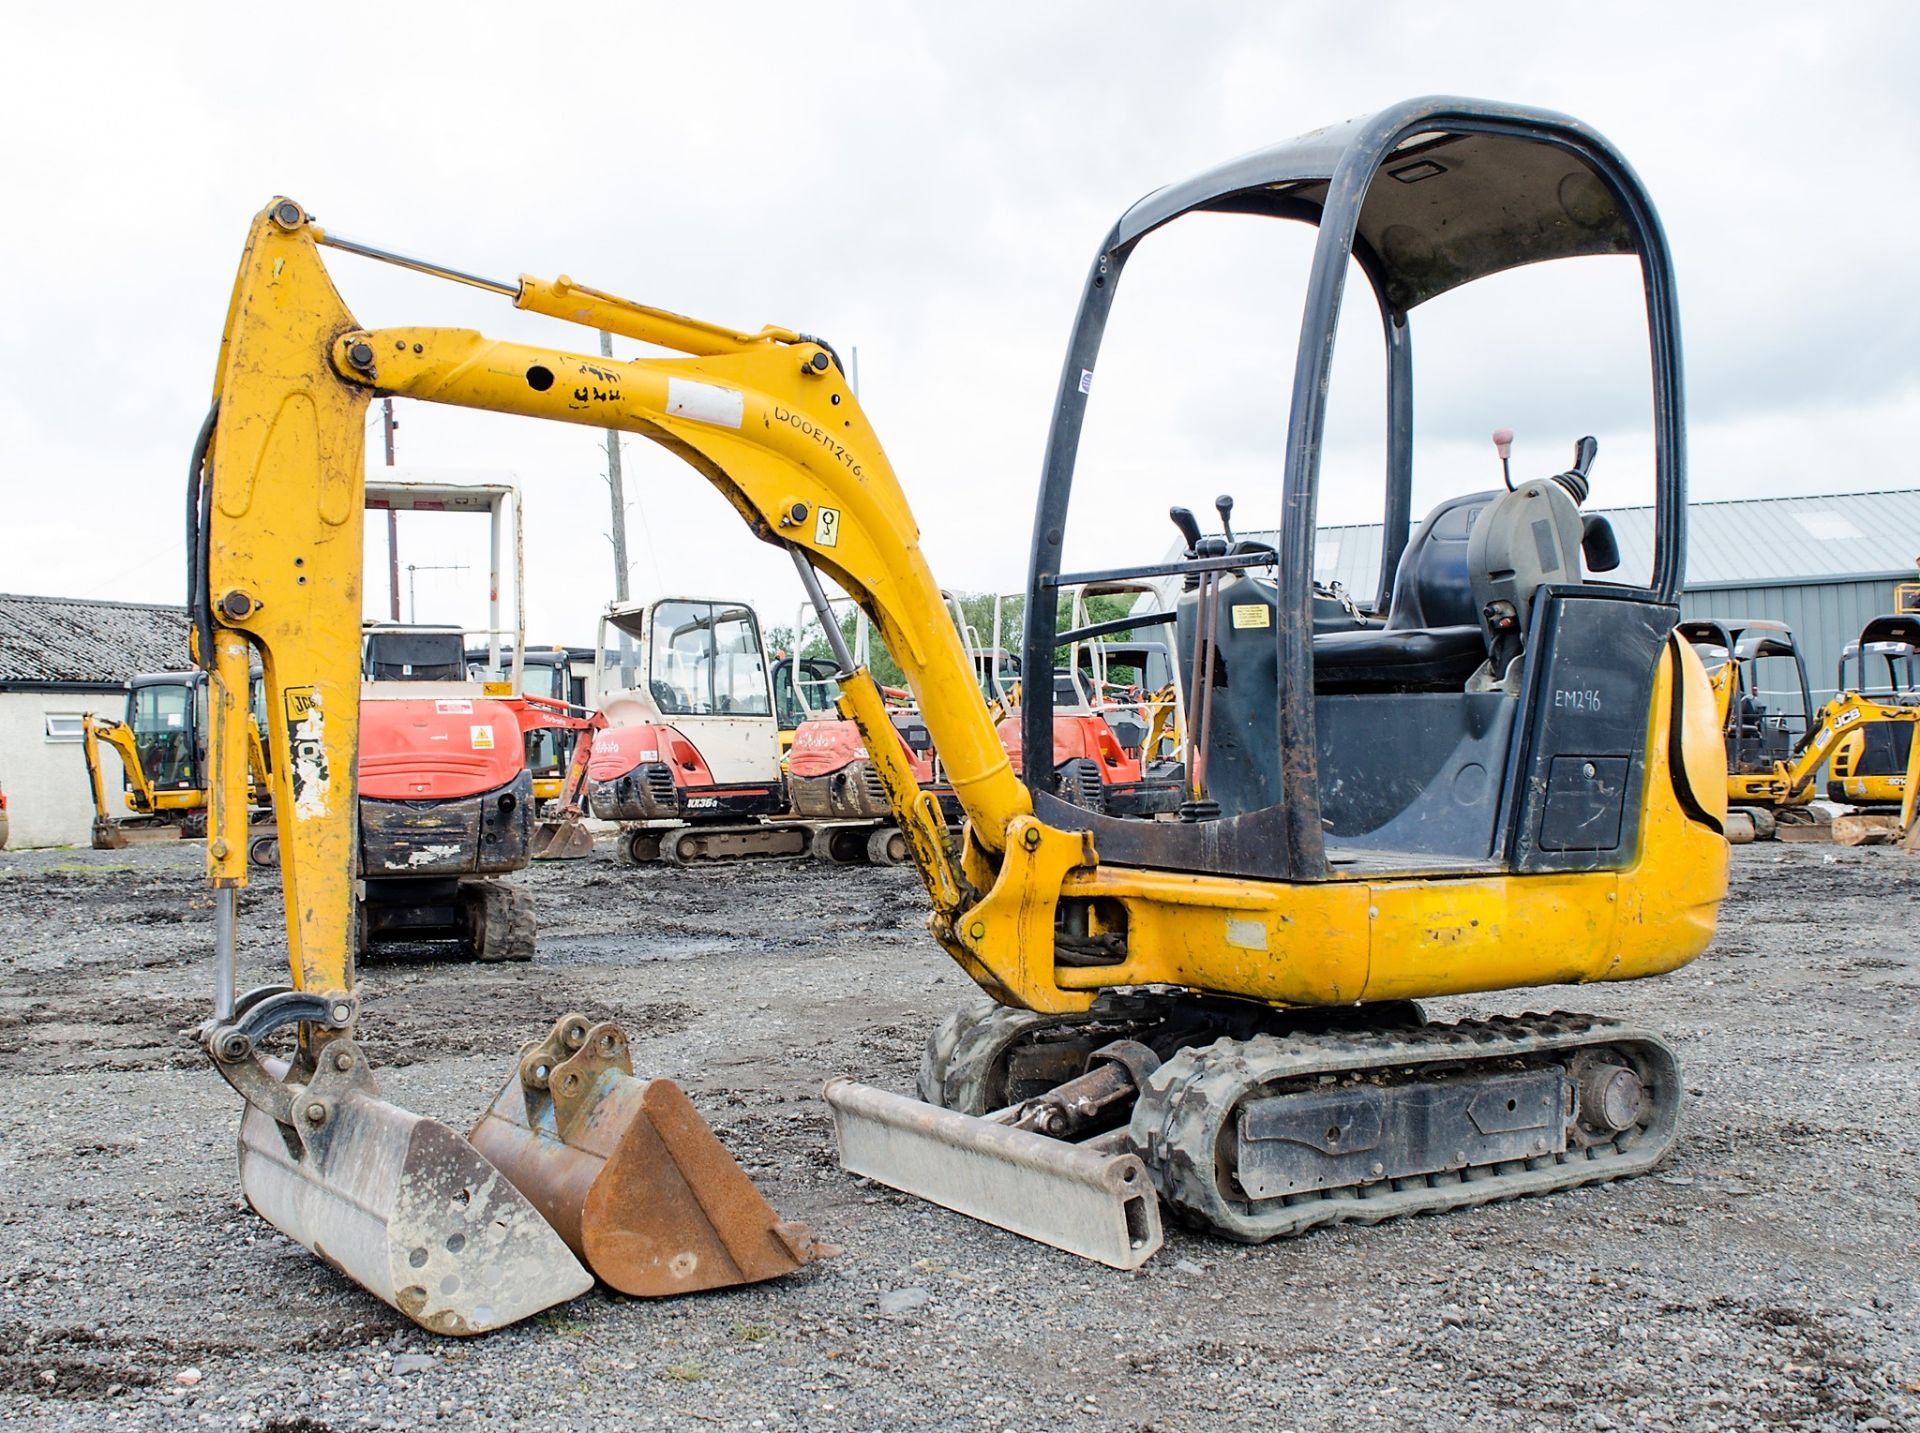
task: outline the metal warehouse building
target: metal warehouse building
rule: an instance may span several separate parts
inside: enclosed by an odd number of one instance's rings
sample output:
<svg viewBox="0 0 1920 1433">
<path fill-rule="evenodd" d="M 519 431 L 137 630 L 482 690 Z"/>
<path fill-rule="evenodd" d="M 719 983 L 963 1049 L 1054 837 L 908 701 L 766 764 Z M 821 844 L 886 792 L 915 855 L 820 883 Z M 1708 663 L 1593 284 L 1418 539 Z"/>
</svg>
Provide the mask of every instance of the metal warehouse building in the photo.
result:
<svg viewBox="0 0 1920 1433">
<path fill-rule="evenodd" d="M 1816 704 L 1833 694 L 1840 653 L 1871 617 L 1896 610 L 1896 587 L 1915 583 L 1920 559 L 1920 488 L 1876 492 L 1693 503 L 1689 508 L 1687 580 L 1681 601 L 1685 618 L 1764 618 L 1786 622 L 1795 633 L 1807 662 Z M 1323 527 L 1316 542 L 1316 576 L 1323 582 L 1338 581 L 1364 602 L 1376 591 L 1381 547 L 1380 524 Z M 1607 509 L 1622 551 L 1622 573 L 1651 571 L 1652 508 Z"/>
</svg>

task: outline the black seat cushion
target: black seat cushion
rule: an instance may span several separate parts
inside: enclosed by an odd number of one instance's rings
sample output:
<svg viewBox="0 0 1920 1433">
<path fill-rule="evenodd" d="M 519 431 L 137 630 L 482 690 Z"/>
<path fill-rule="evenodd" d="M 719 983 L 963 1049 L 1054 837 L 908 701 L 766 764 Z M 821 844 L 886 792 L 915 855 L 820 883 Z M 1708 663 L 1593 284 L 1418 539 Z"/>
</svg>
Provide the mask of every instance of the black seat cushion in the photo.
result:
<svg viewBox="0 0 1920 1433">
<path fill-rule="evenodd" d="M 1461 689 L 1486 658 L 1486 643 L 1478 624 L 1414 629 L 1363 630 L 1318 634 L 1313 644 L 1316 691 L 1324 693 L 1344 693 Z"/>
</svg>

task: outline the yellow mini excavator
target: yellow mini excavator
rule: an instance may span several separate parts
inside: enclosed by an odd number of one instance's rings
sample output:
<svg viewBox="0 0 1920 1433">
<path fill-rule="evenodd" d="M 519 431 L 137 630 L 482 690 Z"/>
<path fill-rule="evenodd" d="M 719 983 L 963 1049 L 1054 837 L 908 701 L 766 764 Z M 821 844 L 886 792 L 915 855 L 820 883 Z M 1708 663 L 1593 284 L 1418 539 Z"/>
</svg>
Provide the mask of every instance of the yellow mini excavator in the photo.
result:
<svg viewBox="0 0 1920 1433">
<path fill-rule="evenodd" d="M 82 722 L 82 748 L 95 812 L 90 841 L 95 850 L 204 837 L 207 811 L 206 676 L 200 671 L 138 674 L 129 681 L 124 716 L 117 720 L 86 713 Z M 267 772 L 258 722 L 253 720 L 248 729 L 249 796 L 256 808 L 267 799 Z M 111 815 L 100 746 L 109 746 L 120 758 L 128 816 Z M 256 809 L 255 821 L 265 822 Z"/>
<path fill-rule="evenodd" d="M 1692 619 L 1677 628 L 1706 666 L 1725 742 L 1729 807 L 1724 828 L 1732 844 L 1779 837 L 1878 845 L 1901 840 L 1913 827 L 1913 811 L 1905 793 L 1920 770 L 1920 755 L 1911 742 L 1920 707 L 1900 688 L 1873 690 L 1863 655 L 1880 646 L 1893 682 L 1920 629 L 1913 619 L 1896 615 L 1875 619 L 1841 658 L 1837 696 L 1815 712 L 1805 664 L 1789 628 L 1775 621 Z M 1818 772 L 1831 759 L 1836 780 L 1829 783 L 1828 799 L 1876 809 L 1832 818 L 1814 808 Z M 1798 689 L 1787 688 L 1785 704 L 1762 686 L 1757 671 L 1767 661 L 1790 664 Z M 1863 764 L 1872 766 L 1872 778 L 1856 777 Z M 1762 695 L 1776 698 L 1774 708 L 1761 700 Z M 1848 683 L 1849 665 L 1860 680 Z"/>
<path fill-rule="evenodd" d="M 921 548 L 912 510 L 831 346 L 791 329 L 738 331 L 659 311 L 565 279 L 492 280 L 343 238 L 283 197 L 254 219 L 225 324 L 212 411 L 191 467 L 196 647 L 211 669 L 216 1011 L 202 1038 L 243 1099 L 241 1184 L 261 1214 L 429 1329 L 493 1328 L 584 1289 L 590 1268 L 618 1288 L 655 1294 L 783 1273 L 814 1253 L 805 1231 L 775 1216 L 669 1082 L 635 1080 L 620 1031 L 571 1016 L 529 1047 L 469 1139 L 380 1099 L 357 1041 L 350 937 L 365 408 L 379 394 L 646 435 L 712 481 L 761 539 L 788 551 L 836 649 L 841 712 L 858 724 L 931 898 L 930 931 L 986 995 L 934 1032 L 915 1099 L 838 1080 L 827 1089 L 847 1167 L 1114 1265 L 1137 1265 L 1158 1243 L 1161 1200 L 1192 1222 L 1244 1241 L 1567 1188 L 1647 1170 L 1673 1141 L 1682 1090 L 1674 1055 L 1655 1034 L 1605 1018 L 1554 1013 L 1427 1024 L 1415 999 L 1661 975 L 1707 948 L 1727 881 L 1720 729 L 1702 664 L 1674 632 L 1684 555 L 1685 465 L 1678 313 L 1668 249 L 1651 200 L 1618 152 L 1575 119 L 1509 105 L 1441 97 L 1408 103 L 1245 157 L 1153 194 L 1126 211 L 1095 255 L 1061 375 L 1033 533 L 1022 668 L 1052 670 L 1061 593 L 1085 584 L 1202 575 L 1173 623 L 1176 660 L 1213 691 L 1208 791 L 1173 818 L 1090 811 L 1054 790 L 1051 682 L 1023 694 L 1024 770 L 1013 770 Z M 1130 254 L 1190 214 L 1316 229 L 1291 397 L 1277 541 L 1064 572 L 1062 532 L 1099 345 Z M 1618 254 L 1642 275 L 1651 344 L 1657 537 L 1646 581 L 1606 581 L 1618 554 L 1604 520 L 1583 513 L 1596 445 L 1583 439 L 1568 470 L 1450 499 L 1413 523 L 1410 317 L 1425 301 L 1521 263 Z M 1384 612 L 1319 628 L 1312 577 L 1322 427 L 1337 319 L 1349 282 L 1376 302 L 1387 352 Z M 331 247 L 472 285 L 577 328 L 578 352 L 438 327 L 366 328 L 344 307 L 321 259 Z M 245 881 L 245 681 L 251 656 L 265 665 L 292 982 L 235 996 L 235 890 Z M 838 640 L 821 572 L 859 602 L 904 670 L 967 823 L 956 853 L 935 797 L 914 783 L 879 688 Z M 618 362 L 591 352 L 596 328 L 685 355 Z M 298 1043 L 277 1059 L 266 1042 L 291 1027 Z"/>
</svg>

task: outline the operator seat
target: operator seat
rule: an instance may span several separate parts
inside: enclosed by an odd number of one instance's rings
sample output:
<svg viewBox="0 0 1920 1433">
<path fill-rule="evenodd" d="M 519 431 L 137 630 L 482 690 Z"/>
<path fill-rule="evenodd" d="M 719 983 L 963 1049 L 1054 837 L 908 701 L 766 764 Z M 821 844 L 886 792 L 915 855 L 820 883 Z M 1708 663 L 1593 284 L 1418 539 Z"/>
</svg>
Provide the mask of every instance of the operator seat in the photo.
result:
<svg viewBox="0 0 1920 1433">
<path fill-rule="evenodd" d="M 1503 493 L 1493 490 L 1453 497 L 1437 505 L 1412 535 L 1398 565 L 1385 626 L 1316 634 L 1313 643 L 1316 691 L 1329 694 L 1421 690 L 1461 690 L 1488 655 L 1469 565 L 1470 537 L 1477 518 Z"/>
</svg>

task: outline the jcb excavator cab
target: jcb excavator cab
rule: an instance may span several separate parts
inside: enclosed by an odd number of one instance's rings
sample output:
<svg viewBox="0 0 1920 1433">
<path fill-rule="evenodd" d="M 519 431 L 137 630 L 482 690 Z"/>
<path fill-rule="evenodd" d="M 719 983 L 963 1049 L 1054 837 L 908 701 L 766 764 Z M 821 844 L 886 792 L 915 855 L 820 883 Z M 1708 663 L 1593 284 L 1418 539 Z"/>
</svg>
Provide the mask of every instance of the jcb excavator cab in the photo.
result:
<svg viewBox="0 0 1920 1433">
<path fill-rule="evenodd" d="M 1784 623 L 1761 619 L 1689 619 L 1676 629 L 1707 671 L 1724 739 L 1729 812 L 1724 826 L 1730 841 L 1738 844 L 1757 839 L 1811 839 L 1823 836 L 1827 818 L 1810 804 L 1814 795 L 1813 777 L 1832 734 L 1815 711 L 1805 662 L 1791 631 Z M 1796 834 L 1783 831 L 1789 827 L 1804 828 Z"/>
<path fill-rule="evenodd" d="M 1679 634 L 1693 646 L 1712 676 L 1725 668 L 1727 688 L 1725 726 L 1729 775 L 1770 772 L 1776 763 L 1789 760 L 1807 741 L 1813 728 L 1814 708 L 1807 668 L 1791 629 L 1784 623 L 1758 619 L 1722 622 L 1709 619 L 1695 619 L 1680 623 Z"/>
<path fill-rule="evenodd" d="M 1863 630 L 1861 636 L 1844 647 L 1837 667 L 1836 686 L 1837 691 L 1854 691 L 1863 696 L 1893 698 L 1920 693 L 1920 616 L 1897 613 L 1875 618 Z"/>
<path fill-rule="evenodd" d="M 1061 802 L 1036 758 L 1057 699 L 1038 687 L 1026 703 L 1026 777 L 1042 820 L 1090 832 L 1105 860 L 1199 873 L 1316 881 L 1390 870 L 1545 872 L 1623 868 L 1638 859 L 1648 795 L 1649 705 L 1672 678 L 1667 659 L 1682 571 L 1684 463 L 1677 314 L 1664 235 L 1635 177 L 1611 147 L 1576 122 L 1447 100 L 1401 107 L 1247 156 L 1143 199 L 1123 216 L 1094 258 L 1056 405 L 1033 537 L 1024 652 L 1030 669 L 1056 645 L 1054 594 L 1077 584 L 1154 577 L 1184 578 L 1176 652 L 1212 694 L 1205 791 L 1177 823 L 1122 820 Z M 1190 514 L 1176 510 L 1189 555 L 1080 573 L 1060 568 L 1090 382 L 1128 262 L 1161 231 L 1195 214 L 1318 226 L 1292 388 L 1281 510 L 1272 542 L 1202 537 Z M 1519 265 L 1597 255 L 1632 256 L 1643 278 L 1652 365 L 1656 534 L 1651 574 L 1643 583 L 1605 580 L 1617 558 L 1610 530 L 1583 513 L 1597 444 L 1581 439 L 1568 470 L 1447 499 L 1413 524 L 1413 316 L 1425 301 Z M 1383 612 L 1367 618 L 1313 584 L 1321 448 L 1338 317 L 1351 275 L 1378 309 L 1386 351 Z M 1677 763 L 1668 797 L 1718 822 Z"/>
<path fill-rule="evenodd" d="M 1864 718 L 1836 741 L 1831 757 L 1827 793 L 1830 800 L 1866 809 L 1898 807 L 1904 799 L 1913 741 L 1914 723 Z M 1841 693 L 1854 693 L 1888 707 L 1920 706 L 1920 614 L 1894 613 L 1873 618 L 1844 650 L 1838 664 L 1837 685 Z"/>
<path fill-rule="evenodd" d="M 94 849 L 120 849 L 129 845 L 199 838 L 206 833 L 209 780 L 209 698 L 205 672 L 141 673 L 130 679 L 121 719 L 104 719 L 89 713 L 83 719 L 82 748 L 95 808 L 91 839 Z M 263 730 L 264 684 L 252 673 L 249 714 L 252 726 L 246 746 L 251 780 L 247 793 L 253 817 L 265 816 L 257 808 L 268 799 L 265 787 L 268 770 L 258 733 Z M 104 744 L 114 749 L 120 760 L 125 814 L 114 814 L 108 797 L 99 748 Z"/>
<path fill-rule="evenodd" d="M 130 679 L 125 719 L 131 731 L 148 784 L 157 795 L 164 792 L 203 791 L 206 784 L 204 733 L 207 725 L 206 676 L 204 672 L 140 674 Z M 129 791 L 135 787 L 130 773 L 124 780 Z"/>
</svg>

